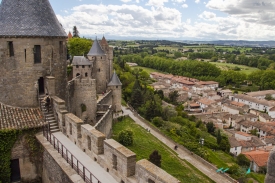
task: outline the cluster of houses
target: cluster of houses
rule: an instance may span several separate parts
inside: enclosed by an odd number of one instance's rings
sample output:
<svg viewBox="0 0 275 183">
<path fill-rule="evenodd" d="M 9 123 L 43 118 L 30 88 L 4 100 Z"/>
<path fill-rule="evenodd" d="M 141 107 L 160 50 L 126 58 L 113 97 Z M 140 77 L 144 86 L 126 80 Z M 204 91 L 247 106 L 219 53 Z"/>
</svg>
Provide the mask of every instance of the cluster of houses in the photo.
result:
<svg viewBox="0 0 275 183">
<path fill-rule="evenodd" d="M 246 94 L 234 94 L 230 89 L 223 90 L 218 88 L 218 83 L 214 81 L 199 81 L 197 79 L 154 72 L 150 75 L 156 82 L 152 85 L 155 90 L 162 90 L 165 96 L 167 97 L 171 91 L 177 90 L 179 94 L 178 101 L 184 103 L 186 111 L 191 115 L 193 115 L 202 120 L 204 123 L 213 122 L 217 128 L 224 129 L 229 136 L 229 141 L 231 146 L 230 151 L 233 155 L 237 156 L 242 153 L 251 161 L 251 169 L 256 172 L 261 171 L 267 164 L 269 154 L 275 143 L 275 90 L 269 90 L 245 93 Z"/>
</svg>

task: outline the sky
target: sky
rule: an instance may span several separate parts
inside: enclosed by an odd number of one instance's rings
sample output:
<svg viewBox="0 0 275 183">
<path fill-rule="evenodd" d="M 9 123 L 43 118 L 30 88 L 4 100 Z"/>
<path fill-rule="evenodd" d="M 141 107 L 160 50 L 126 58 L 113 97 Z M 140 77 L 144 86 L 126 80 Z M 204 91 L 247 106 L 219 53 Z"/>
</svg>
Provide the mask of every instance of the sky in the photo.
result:
<svg viewBox="0 0 275 183">
<path fill-rule="evenodd" d="M 101 36 L 104 34 L 107 39 L 158 39 L 181 40 L 250 40 L 256 41 L 275 40 L 275 0 L 49 0 L 60 22 L 67 32 L 72 31 L 73 26 L 77 26 L 81 37 L 90 37 Z"/>
</svg>

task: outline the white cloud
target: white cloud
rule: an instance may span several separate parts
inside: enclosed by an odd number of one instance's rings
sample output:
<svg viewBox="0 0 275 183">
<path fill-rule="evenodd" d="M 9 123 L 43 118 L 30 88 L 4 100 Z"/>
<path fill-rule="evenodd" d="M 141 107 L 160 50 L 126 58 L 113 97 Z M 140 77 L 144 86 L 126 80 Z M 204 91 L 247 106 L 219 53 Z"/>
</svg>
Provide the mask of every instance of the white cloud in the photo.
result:
<svg viewBox="0 0 275 183">
<path fill-rule="evenodd" d="M 183 4 L 182 7 L 184 8 L 188 8 L 188 5 L 187 4 Z"/>
<path fill-rule="evenodd" d="M 145 4 L 148 6 L 155 6 L 159 7 L 164 5 L 164 3 L 170 1 L 168 0 L 149 0 L 148 3 Z"/>
<path fill-rule="evenodd" d="M 136 3 L 139 3 L 141 1 L 137 0 L 136 1 Z"/>
<path fill-rule="evenodd" d="M 119 0 L 125 3 L 130 2 L 132 1 L 130 0 Z"/>
<path fill-rule="evenodd" d="M 198 15 L 199 19 L 195 22 L 190 19 L 183 21 L 181 12 L 174 8 L 170 8 L 162 6 L 152 6 L 151 8 L 134 5 L 122 4 L 124 5 L 105 5 L 101 4 L 97 5 L 89 4 L 74 7 L 71 11 L 71 14 L 65 14 L 64 16 L 56 15 L 67 32 L 75 25 L 77 26 L 81 36 L 88 36 L 92 37 L 96 34 L 105 34 L 108 39 L 108 36 L 125 37 L 154 38 L 163 38 L 170 39 L 174 38 L 183 39 L 236 39 L 259 40 L 269 40 L 273 37 L 275 37 L 275 26 L 265 24 L 259 25 L 257 21 L 252 22 L 252 19 L 257 19 L 257 16 L 249 16 L 248 13 L 246 17 L 242 14 L 241 19 L 238 14 L 233 14 L 226 17 L 220 17 L 214 13 L 209 11 L 205 11 Z M 264 19 L 269 20 L 268 16 Z M 247 20 L 251 18 L 251 22 Z"/>
<path fill-rule="evenodd" d="M 205 19 L 208 20 L 206 19 L 211 19 L 216 17 L 216 14 L 212 12 L 204 11 L 203 13 L 199 15 L 199 18 Z"/>
<path fill-rule="evenodd" d="M 181 3 L 186 2 L 186 0 L 172 0 L 172 2 Z"/>
<path fill-rule="evenodd" d="M 206 7 L 224 12 L 235 17 L 245 21 L 247 22 L 264 24 L 267 25 L 275 25 L 275 20 L 274 22 L 275 16 L 275 4 L 274 0 L 264 0 L 260 1 L 252 0 L 210 0 L 206 5 Z"/>
<path fill-rule="evenodd" d="M 198 4 L 200 1 L 201 0 L 194 0 L 196 1 L 194 2 Z"/>
</svg>

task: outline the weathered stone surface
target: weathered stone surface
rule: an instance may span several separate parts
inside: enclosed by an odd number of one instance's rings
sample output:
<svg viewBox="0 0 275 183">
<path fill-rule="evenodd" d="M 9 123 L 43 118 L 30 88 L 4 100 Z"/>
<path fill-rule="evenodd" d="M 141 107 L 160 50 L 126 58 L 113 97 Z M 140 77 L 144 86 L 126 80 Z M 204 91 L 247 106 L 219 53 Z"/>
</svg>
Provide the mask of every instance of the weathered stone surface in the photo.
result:
<svg viewBox="0 0 275 183">
<path fill-rule="evenodd" d="M 273 149 L 270 153 L 270 155 L 268 161 L 267 168 L 267 172 L 265 180 L 265 183 L 274 183 L 275 181 L 275 148 L 273 148 Z"/>
<path fill-rule="evenodd" d="M 65 38 L 0 38 L 0 65 L 1 63 L 0 72 L 0 101 L 9 105 L 21 107 L 33 107 L 38 106 L 37 93 L 37 87 L 35 84 L 41 76 L 46 80 L 46 76 L 51 75 L 55 77 L 55 90 L 58 97 L 65 99 L 66 77 L 66 59 Z M 34 52 L 33 50 L 35 45 L 41 45 L 41 63 L 34 63 Z M 10 56 L 9 53 L 8 42 L 13 42 L 14 52 L 14 56 Z M 60 53 L 60 42 L 62 42 L 64 51 Z M 46 85 L 45 83 L 45 92 L 47 92 Z"/>
</svg>

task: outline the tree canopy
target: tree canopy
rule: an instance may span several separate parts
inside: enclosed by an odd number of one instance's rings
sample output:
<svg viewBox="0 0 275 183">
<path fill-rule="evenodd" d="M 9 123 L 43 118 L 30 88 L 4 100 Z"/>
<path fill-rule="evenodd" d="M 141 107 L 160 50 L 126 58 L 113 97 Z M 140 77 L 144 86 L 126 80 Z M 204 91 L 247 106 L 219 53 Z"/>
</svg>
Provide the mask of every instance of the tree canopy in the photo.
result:
<svg viewBox="0 0 275 183">
<path fill-rule="evenodd" d="M 68 49 L 69 53 L 72 57 L 75 56 L 79 56 L 86 55 L 89 51 L 92 45 L 93 41 L 89 39 L 75 37 L 71 39 L 68 42 Z"/>
</svg>

